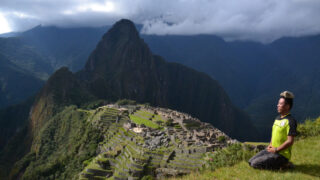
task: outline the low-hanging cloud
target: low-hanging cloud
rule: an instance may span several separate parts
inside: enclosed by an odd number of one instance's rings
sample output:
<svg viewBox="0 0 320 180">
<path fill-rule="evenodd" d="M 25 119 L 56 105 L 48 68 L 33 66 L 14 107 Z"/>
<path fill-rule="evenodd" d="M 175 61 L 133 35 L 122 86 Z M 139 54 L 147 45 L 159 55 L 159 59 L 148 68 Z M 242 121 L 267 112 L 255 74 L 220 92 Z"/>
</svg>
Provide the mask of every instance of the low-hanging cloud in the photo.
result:
<svg viewBox="0 0 320 180">
<path fill-rule="evenodd" d="M 251 40 L 265 42 L 270 42 L 284 36 L 296 36 L 311 35 L 320 33 L 320 0 L 152 0 L 54 0 L 41 1 L 35 0 L 24 0 L 23 2 L 16 0 L 1 0 L 0 5 L 0 13 L 5 16 L 12 29 L 16 31 L 25 30 L 39 24 L 48 25 L 54 25 L 66 27 L 83 26 L 100 26 L 113 23 L 121 18 L 127 18 L 133 20 L 134 22 L 143 24 L 142 33 L 149 34 L 165 35 L 169 34 L 184 35 L 207 34 L 214 34 L 222 37 L 227 40 Z"/>
</svg>

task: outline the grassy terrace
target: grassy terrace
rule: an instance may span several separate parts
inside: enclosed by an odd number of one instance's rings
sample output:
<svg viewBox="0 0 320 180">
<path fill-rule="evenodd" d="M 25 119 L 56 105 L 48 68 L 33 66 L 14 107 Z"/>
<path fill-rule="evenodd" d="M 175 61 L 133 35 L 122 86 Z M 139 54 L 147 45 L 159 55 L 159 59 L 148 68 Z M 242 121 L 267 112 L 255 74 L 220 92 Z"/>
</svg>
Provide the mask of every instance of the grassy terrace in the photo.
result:
<svg viewBox="0 0 320 180">
<path fill-rule="evenodd" d="M 134 115 L 130 115 L 130 119 L 134 121 L 135 123 L 139 124 L 143 124 L 149 127 L 153 128 L 157 128 L 160 126 L 155 122 L 165 122 L 165 121 L 160 115 L 152 113 L 152 112 L 147 111 L 143 110 L 140 110 L 136 112 L 135 111 Z"/>
<path fill-rule="evenodd" d="M 142 110 L 138 111 L 137 110 L 136 114 L 146 119 L 148 119 L 152 117 L 153 115 L 153 121 L 159 121 L 164 122 L 164 120 L 160 115 L 152 113 L 148 111 L 140 111 Z"/>
<path fill-rule="evenodd" d="M 157 128 L 159 128 L 159 125 L 155 123 L 147 118 L 141 117 L 142 116 L 133 115 L 129 115 L 130 119 L 137 124 L 143 124 L 148 127 L 156 129 Z"/>
</svg>

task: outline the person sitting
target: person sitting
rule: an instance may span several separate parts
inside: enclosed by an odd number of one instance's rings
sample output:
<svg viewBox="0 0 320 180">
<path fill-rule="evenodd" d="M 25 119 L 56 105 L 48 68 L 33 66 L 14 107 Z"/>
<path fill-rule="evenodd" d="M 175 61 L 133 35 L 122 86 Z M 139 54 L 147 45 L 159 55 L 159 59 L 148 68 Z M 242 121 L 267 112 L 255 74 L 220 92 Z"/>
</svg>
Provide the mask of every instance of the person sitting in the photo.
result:
<svg viewBox="0 0 320 180">
<path fill-rule="evenodd" d="M 289 161 L 291 157 L 291 153 L 292 147 L 294 143 L 294 138 L 297 134 L 296 127 L 297 129 L 297 124 L 295 118 L 289 113 L 293 105 L 293 100 L 294 96 L 292 92 L 285 91 L 280 94 L 279 102 L 278 100 L 277 110 L 279 114 L 276 118 L 273 125 L 272 130 L 272 135 L 270 143 L 267 148 L 261 151 L 251 158 L 248 162 L 250 166 L 254 168 L 265 169 L 278 169 L 283 168 L 292 167 L 294 166 Z"/>
</svg>

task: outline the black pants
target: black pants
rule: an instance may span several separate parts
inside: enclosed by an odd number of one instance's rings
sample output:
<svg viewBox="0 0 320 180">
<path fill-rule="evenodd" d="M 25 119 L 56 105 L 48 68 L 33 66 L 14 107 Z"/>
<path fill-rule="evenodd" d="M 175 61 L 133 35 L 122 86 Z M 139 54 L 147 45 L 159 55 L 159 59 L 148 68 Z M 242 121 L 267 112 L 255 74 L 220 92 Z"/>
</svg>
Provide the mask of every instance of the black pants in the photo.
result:
<svg viewBox="0 0 320 180">
<path fill-rule="evenodd" d="M 277 153 L 273 153 L 269 152 L 266 150 L 262 150 L 250 159 L 248 163 L 249 163 L 249 165 L 255 168 L 264 169 L 278 169 L 288 163 L 288 159 L 281 155 Z"/>
</svg>

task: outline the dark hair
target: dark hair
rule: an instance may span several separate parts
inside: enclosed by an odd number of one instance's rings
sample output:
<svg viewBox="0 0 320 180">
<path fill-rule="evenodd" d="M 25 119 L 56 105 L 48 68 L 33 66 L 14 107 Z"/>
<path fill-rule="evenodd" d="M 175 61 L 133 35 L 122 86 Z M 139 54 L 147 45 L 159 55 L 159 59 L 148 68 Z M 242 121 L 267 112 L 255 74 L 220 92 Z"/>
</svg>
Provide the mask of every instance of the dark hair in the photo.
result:
<svg viewBox="0 0 320 180">
<path fill-rule="evenodd" d="M 279 97 L 282 98 L 285 100 L 285 104 L 288 104 L 290 107 L 290 111 L 293 105 L 293 98 L 286 98 L 283 96 Z"/>
</svg>

